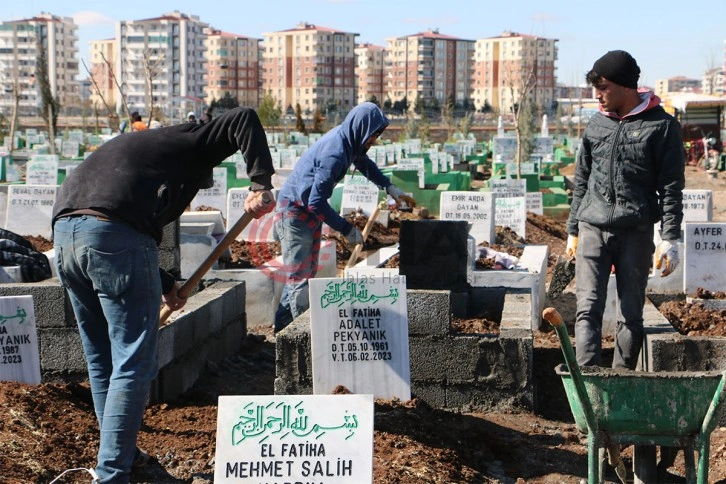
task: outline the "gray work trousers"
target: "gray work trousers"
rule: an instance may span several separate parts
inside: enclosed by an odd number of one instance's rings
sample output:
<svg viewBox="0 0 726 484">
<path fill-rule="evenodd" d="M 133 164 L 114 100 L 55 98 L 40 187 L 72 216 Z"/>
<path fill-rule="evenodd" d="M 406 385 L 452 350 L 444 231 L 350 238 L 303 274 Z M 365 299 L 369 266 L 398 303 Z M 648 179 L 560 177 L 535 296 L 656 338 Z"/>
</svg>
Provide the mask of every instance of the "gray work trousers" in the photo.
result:
<svg viewBox="0 0 726 484">
<path fill-rule="evenodd" d="M 643 340 L 643 311 L 647 282 L 654 250 L 654 225 L 650 224 L 626 229 L 605 230 L 580 221 L 578 245 L 576 256 L 576 290 L 577 306 L 575 332 L 577 362 L 579 366 L 602 366 L 602 322 L 606 304 L 608 282 L 612 266 L 615 267 L 616 284 L 619 301 L 618 319 L 613 362 L 613 368 L 635 369 Z"/>
</svg>

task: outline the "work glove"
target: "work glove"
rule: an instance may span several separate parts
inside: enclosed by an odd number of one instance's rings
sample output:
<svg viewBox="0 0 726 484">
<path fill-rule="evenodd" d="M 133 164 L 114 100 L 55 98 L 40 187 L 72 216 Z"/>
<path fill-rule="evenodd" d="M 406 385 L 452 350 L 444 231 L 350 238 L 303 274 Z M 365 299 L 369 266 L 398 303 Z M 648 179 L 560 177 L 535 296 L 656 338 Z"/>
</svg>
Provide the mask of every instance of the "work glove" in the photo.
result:
<svg viewBox="0 0 726 484">
<path fill-rule="evenodd" d="M 566 248 L 565 252 L 568 257 L 573 258 L 575 257 L 576 252 L 578 244 L 578 236 L 572 235 L 568 235 Z"/>
<path fill-rule="evenodd" d="M 661 277 L 667 276 L 673 272 L 678 265 L 679 261 L 679 255 L 677 243 L 673 243 L 663 240 L 657 245 L 655 253 L 655 265 L 656 269 L 661 269 L 663 266 Z"/>
<path fill-rule="evenodd" d="M 363 236 L 360 230 L 353 226 L 349 232 L 345 235 L 348 244 L 350 248 L 354 248 L 357 244 L 363 244 Z"/>
<path fill-rule="evenodd" d="M 393 184 L 392 184 L 387 187 L 386 191 L 391 197 L 395 199 L 398 204 L 403 200 L 408 206 L 412 207 L 416 207 L 416 202 L 414 198 L 406 194 L 400 189 Z"/>
<path fill-rule="evenodd" d="M 275 206 L 275 201 L 271 191 L 269 190 L 258 190 L 250 193 L 246 198 L 244 202 L 244 211 L 248 213 L 257 219 L 272 211 Z"/>
</svg>

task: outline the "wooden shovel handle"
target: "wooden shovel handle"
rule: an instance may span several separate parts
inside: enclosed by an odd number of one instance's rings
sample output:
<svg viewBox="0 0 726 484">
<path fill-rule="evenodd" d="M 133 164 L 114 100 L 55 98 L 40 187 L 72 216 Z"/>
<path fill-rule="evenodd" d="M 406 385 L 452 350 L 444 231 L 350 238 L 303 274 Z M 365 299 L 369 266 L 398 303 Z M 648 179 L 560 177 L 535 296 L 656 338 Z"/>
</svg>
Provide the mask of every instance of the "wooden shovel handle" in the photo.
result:
<svg viewBox="0 0 726 484">
<path fill-rule="evenodd" d="M 374 210 L 370 216 L 362 232 L 363 241 L 365 242 L 378 216 L 379 210 L 379 206 L 376 206 Z M 356 244 L 346 265 L 346 268 L 349 268 L 353 266 L 357 260 L 359 254 L 362 249 L 362 244 Z"/>
<path fill-rule="evenodd" d="M 202 263 L 182 286 L 178 289 L 178 295 L 183 298 L 187 298 L 203 277 L 213 266 L 222 254 L 232 243 L 236 238 L 254 218 L 251 214 L 245 212 L 235 224 L 230 228 L 212 251 Z M 174 311 L 165 304 L 161 308 L 159 324 L 162 325 Z"/>
</svg>

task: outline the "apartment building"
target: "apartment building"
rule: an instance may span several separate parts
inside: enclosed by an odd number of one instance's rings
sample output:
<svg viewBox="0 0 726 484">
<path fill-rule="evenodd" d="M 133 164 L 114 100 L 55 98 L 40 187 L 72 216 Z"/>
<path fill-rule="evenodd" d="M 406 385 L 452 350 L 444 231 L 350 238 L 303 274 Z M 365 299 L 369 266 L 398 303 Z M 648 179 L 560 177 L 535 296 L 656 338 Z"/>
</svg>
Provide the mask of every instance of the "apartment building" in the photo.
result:
<svg viewBox="0 0 726 484">
<path fill-rule="evenodd" d="M 283 111 L 293 108 L 299 103 L 303 112 L 310 113 L 319 107 L 324 113 L 334 108 L 346 112 L 356 105 L 355 86 L 355 38 L 360 34 L 342 31 L 307 23 L 301 23 L 292 29 L 263 34 L 264 39 L 263 58 L 263 95 L 271 95 Z"/>
<path fill-rule="evenodd" d="M 207 59 L 207 74 L 205 92 L 206 103 L 210 104 L 213 100 L 219 100 L 228 95 L 237 100 L 240 105 L 257 108 L 259 104 L 260 82 L 260 39 L 253 38 L 225 32 L 211 28 L 206 30 L 206 38 L 205 43 Z"/>
<path fill-rule="evenodd" d="M 72 18 L 56 16 L 48 13 L 42 13 L 35 17 L 19 20 L 0 22 L 0 111 L 6 114 L 10 114 L 17 98 L 19 113 L 36 114 L 42 105 L 40 86 L 36 79 L 41 45 L 47 60 L 49 85 L 52 93 L 59 101 L 61 106 L 67 107 L 79 104 L 77 76 L 78 72 L 77 28 Z"/>
<path fill-rule="evenodd" d="M 500 36 L 476 40 L 474 59 L 474 104 L 478 110 L 487 105 L 496 111 L 504 113 L 512 112 L 513 106 L 521 100 L 523 92 L 529 90 L 529 98 L 538 106 L 549 110 L 555 99 L 555 63 L 557 59 L 557 40 L 505 31 Z"/>
<path fill-rule="evenodd" d="M 462 104 L 472 99 L 473 67 L 472 58 L 474 51 L 475 42 L 441 34 L 436 29 L 406 36 L 387 39 L 385 74 L 387 99 L 394 103 L 406 99 L 411 110 L 418 102 L 423 106 L 442 106 L 451 98 L 457 104 Z"/>
<path fill-rule="evenodd" d="M 368 43 L 365 43 L 355 46 L 356 66 L 356 103 L 359 104 L 366 101 L 375 100 L 381 105 L 385 100 L 385 75 L 384 71 L 385 63 L 385 48 Z"/>
<path fill-rule="evenodd" d="M 666 79 L 662 79 L 656 80 L 655 87 L 655 94 L 660 97 L 664 97 L 671 93 L 690 92 L 701 92 L 701 80 L 695 79 L 690 79 L 683 76 L 677 76 Z"/>
<path fill-rule="evenodd" d="M 209 26 L 196 16 L 175 11 L 155 18 L 116 22 L 116 40 L 119 54 L 115 64 L 115 74 L 118 79 L 129 109 L 147 114 L 152 104 L 159 107 L 172 122 L 186 119 L 186 111 L 200 111 L 204 102 L 206 82 L 206 62 L 205 31 Z M 117 89 L 117 110 L 124 113 L 123 101 Z"/>
<path fill-rule="evenodd" d="M 726 90 L 724 88 L 726 84 L 726 79 L 724 75 L 724 70 L 721 66 L 716 68 L 708 69 L 703 75 L 701 83 L 701 91 L 703 94 L 714 95 L 722 95 L 726 94 Z"/>
<path fill-rule="evenodd" d="M 91 87 L 90 100 L 93 107 L 101 112 L 115 112 L 117 103 L 117 92 L 114 79 L 114 67 L 117 61 L 116 39 L 112 38 L 111 39 L 97 40 L 91 41 L 90 65 L 89 67 L 90 73 Z"/>
</svg>

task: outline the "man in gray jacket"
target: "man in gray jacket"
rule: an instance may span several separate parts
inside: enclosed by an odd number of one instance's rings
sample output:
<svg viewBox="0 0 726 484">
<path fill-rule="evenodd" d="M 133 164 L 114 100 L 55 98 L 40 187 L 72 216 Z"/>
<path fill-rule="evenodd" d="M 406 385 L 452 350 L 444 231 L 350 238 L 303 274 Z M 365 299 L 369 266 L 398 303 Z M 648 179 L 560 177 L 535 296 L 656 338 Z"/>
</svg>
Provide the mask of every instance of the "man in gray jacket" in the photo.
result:
<svg viewBox="0 0 726 484">
<path fill-rule="evenodd" d="M 577 310 L 575 332 L 577 361 L 580 366 L 601 365 L 602 320 L 606 301 L 609 275 L 615 271 L 620 307 L 613 362 L 613 368 L 635 369 L 643 340 L 643 311 L 646 287 L 655 249 L 655 264 L 657 269 L 663 268 L 661 277 L 672 273 L 678 263 L 678 242 L 682 217 L 682 192 L 684 185 L 685 156 L 679 123 L 660 106 L 660 99 L 651 92 L 637 88 L 640 70 L 634 58 L 625 51 L 615 50 L 607 53 L 595 62 L 592 69 L 586 75 L 587 82 L 594 87 L 601 109 L 587 124 L 577 158 L 574 193 L 567 228 L 569 234 L 566 251 L 569 256 L 576 256 L 576 284 Z M 654 225 L 660 223 L 662 242 L 654 248 Z"/>
</svg>

